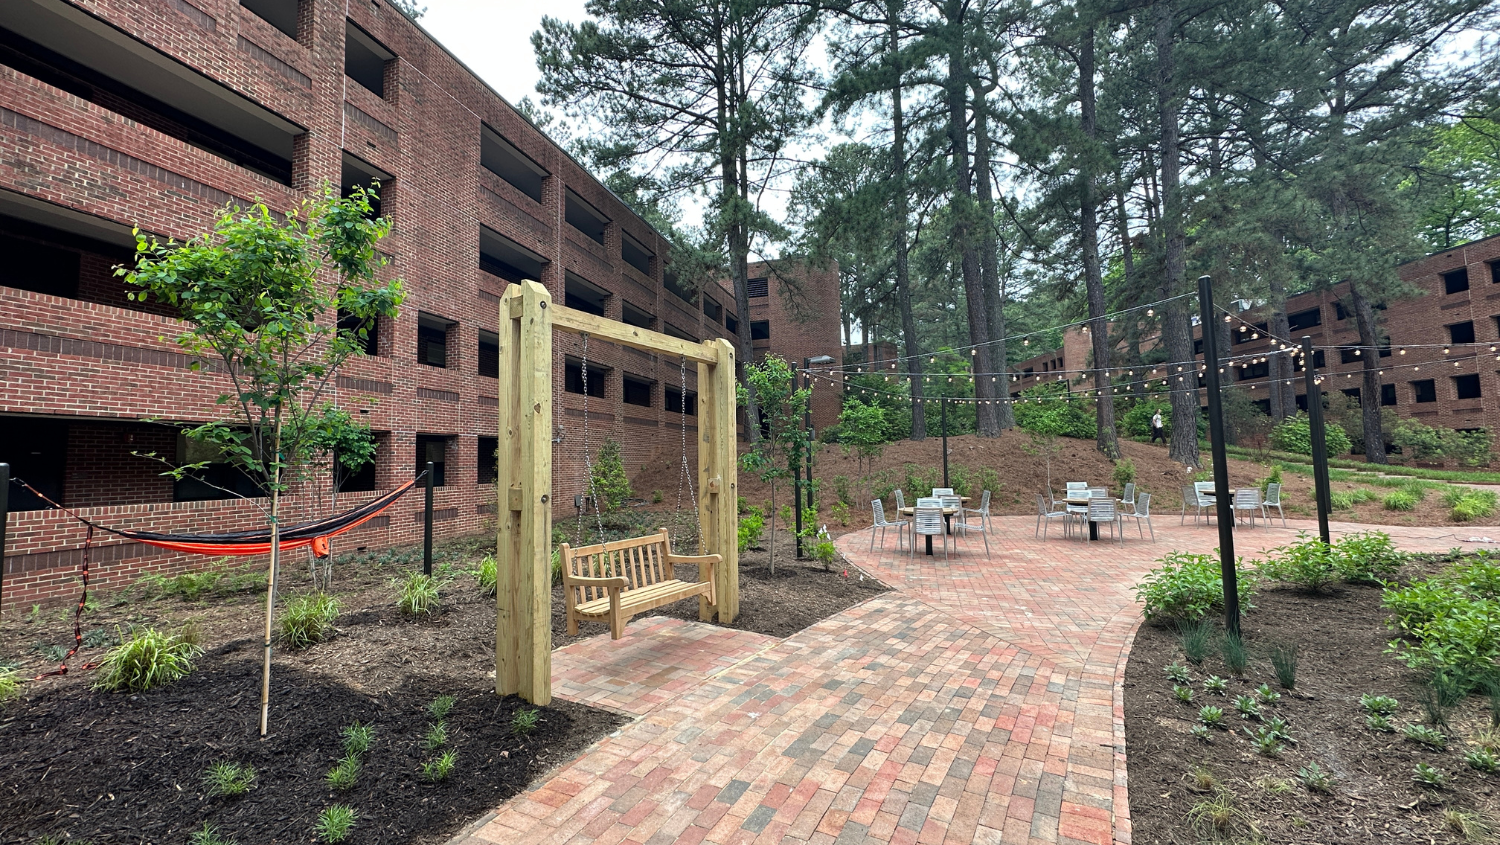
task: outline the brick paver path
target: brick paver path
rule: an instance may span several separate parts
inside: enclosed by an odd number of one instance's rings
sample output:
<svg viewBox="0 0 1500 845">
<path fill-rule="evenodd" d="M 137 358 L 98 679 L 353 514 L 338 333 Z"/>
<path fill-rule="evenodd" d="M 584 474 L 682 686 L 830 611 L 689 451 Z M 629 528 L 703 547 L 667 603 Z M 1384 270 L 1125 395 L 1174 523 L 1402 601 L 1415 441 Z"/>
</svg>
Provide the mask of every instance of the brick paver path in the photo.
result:
<svg viewBox="0 0 1500 845">
<path fill-rule="evenodd" d="M 465 845 L 537 843 L 1024 843 L 1130 843 L 1120 682 L 1138 614 L 1130 588 L 1158 557 L 1173 548 L 1207 552 L 1217 545 L 1216 529 L 1179 527 L 1177 515 L 1157 517 L 1157 543 L 1128 538 L 1125 544 L 1033 539 L 1033 518 L 996 517 L 987 558 L 977 537 L 966 539 L 952 561 L 870 548 L 868 531 L 840 538 L 842 553 L 895 588 L 783 640 L 657 617 L 634 622 L 619 643 L 600 635 L 555 653 L 556 694 L 617 709 L 641 717 L 510 801 L 458 840 Z M 1444 551 L 1486 531 L 1443 528 L 1389 528 L 1399 545 L 1409 550 Z M 1295 537 L 1279 525 L 1236 531 L 1236 551 L 1248 557 Z M 1363 528 L 1340 524 L 1335 533 Z"/>
</svg>

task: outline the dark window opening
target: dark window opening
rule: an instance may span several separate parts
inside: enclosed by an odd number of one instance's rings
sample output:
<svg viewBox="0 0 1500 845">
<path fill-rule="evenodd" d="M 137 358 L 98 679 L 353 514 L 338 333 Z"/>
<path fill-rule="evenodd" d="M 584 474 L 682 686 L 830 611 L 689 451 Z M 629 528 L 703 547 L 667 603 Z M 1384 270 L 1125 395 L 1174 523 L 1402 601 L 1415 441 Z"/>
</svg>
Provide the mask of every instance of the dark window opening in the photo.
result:
<svg viewBox="0 0 1500 845">
<path fill-rule="evenodd" d="M 665 410 L 669 412 L 683 414 L 690 416 L 696 416 L 696 394 L 690 391 L 685 395 L 679 387 L 666 386 L 664 393 L 664 400 Z"/>
<path fill-rule="evenodd" d="M 644 244 L 637 240 L 628 233 L 622 233 L 622 241 L 621 254 L 626 263 L 633 267 L 644 275 L 651 276 L 651 261 L 654 255 Z"/>
<path fill-rule="evenodd" d="M 544 180 L 549 175 L 547 171 L 489 126 L 481 124 L 481 165 L 536 202 L 542 202 Z"/>
<path fill-rule="evenodd" d="M 697 297 L 697 292 L 682 285 L 676 273 L 668 271 L 663 274 L 663 283 L 666 290 L 685 302 L 694 303 Z"/>
<path fill-rule="evenodd" d="M 1259 409 L 1262 414 L 1270 414 L 1270 403 L 1269 399 L 1261 399 L 1259 400 L 1254 400 L 1253 403 Z"/>
<path fill-rule="evenodd" d="M 1314 369 L 1323 369 L 1326 365 L 1326 358 L 1324 350 L 1314 350 L 1313 365 Z M 1300 355 L 1294 357 L 1293 372 L 1301 372 L 1305 370 L 1305 366 L 1303 359 Z"/>
<path fill-rule="evenodd" d="M 69 427 L 68 422 L 47 418 L 0 417 L 0 462 L 10 463 L 11 477 L 24 480 L 53 501 L 66 505 L 65 488 Z M 9 493 L 9 509 L 13 511 L 43 510 L 50 507 L 40 497 L 13 483 Z"/>
<path fill-rule="evenodd" d="M 431 435 L 417 434 L 416 439 L 414 477 L 419 476 L 425 471 L 429 462 L 434 464 L 432 483 L 434 487 L 445 487 L 445 473 L 446 455 L 449 437 L 442 435 Z"/>
<path fill-rule="evenodd" d="M 597 316 L 605 316 L 607 303 L 610 296 L 608 292 L 592 284 L 568 270 L 565 274 L 565 306 Z"/>
<path fill-rule="evenodd" d="M 1417 403 L 1432 403 L 1437 401 L 1435 386 L 1435 380 L 1431 379 L 1426 379 L 1410 382 L 1414 395 L 1414 401 Z"/>
<path fill-rule="evenodd" d="M 1361 388 L 1348 388 L 1340 390 L 1343 394 L 1353 400 L 1357 404 L 1362 404 L 1361 395 Z"/>
<path fill-rule="evenodd" d="M 476 484 L 491 484 L 496 483 L 498 476 L 498 451 L 499 441 L 497 437 L 491 437 L 479 436 L 477 440 L 477 473 Z"/>
<path fill-rule="evenodd" d="M 354 335 L 359 346 L 366 355 L 375 356 L 379 354 L 379 317 L 360 318 L 342 308 L 338 312 L 337 330 L 341 333 L 346 333 Z"/>
<path fill-rule="evenodd" d="M 1034 368 L 1028 367 L 1023 370 L 1023 375 L 1029 376 L 1034 374 Z"/>
<path fill-rule="evenodd" d="M 664 333 L 670 336 L 696 343 L 700 340 L 692 334 L 677 327 L 669 323 L 664 325 Z"/>
<path fill-rule="evenodd" d="M 377 454 L 359 468 L 351 471 L 340 461 L 338 469 L 337 483 L 339 492 L 370 492 L 376 490 L 376 469 L 378 458 L 378 449 Z"/>
<path fill-rule="evenodd" d="M 1469 290 L 1469 279 L 1467 266 L 1441 274 L 1444 287 L 1446 294 L 1453 294 Z"/>
<path fill-rule="evenodd" d="M 549 261 L 543 256 L 534 252 L 486 227 L 481 225 L 479 265 L 483 271 L 512 283 L 530 280 L 539 282 Z"/>
<path fill-rule="evenodd" d="M 751 334 L 752 340 L 769 340 L 771 335 L 769 321 L 751 321 Z"/>
<path fill-rule="evenodd" d="M 730 313 L 726 314 L 724 324 L 726 329 L 732 334 L 737 335 L 739 327 L 739 321 L 736 315 Z"/>
<path fill-rule="evenodd" d="M 477 375 L 493 378 L 498 378 L 499 372 L 499 358 L 500 354 L 499 337 L 497 333 L 481 329 L 478 333 L 477 366 Z"/>
<path fill-rule="evenodd" d="M 385 75 L 387 63 L 395 59 L 395 55 L 366 32 L 351 21 L 346 21 L 346 47 L 344 67 L 346 76 L 380 97 L 385 98 Z"/>
<path fill-rule="evenodd" d="M 193 440 L 179 433 L 177 440 L 177 461 L 179 465 L 207 463 L 184 478 L 173 482 L 173 500 L 178 502 L 232 499 L 237 497 L 254 498 L 264 495 L 254 480 L 237 466 L 224 460 L 221 451 L 211 444 Z"/>
<path fill-rule="evenodd" d="M 6 258 L 0 265 L 0 284 L 47 295 L 77 299 L 81 265 L 79 252 L 0 234 L 0 250 L 4 251 Z"/>
<path fill-rule="evenodd" d="M 1378 357 L 1381 358 L 1390 357 L 1392 354 L 1392 349 L 1389 340 L 1386 340 L 1382 345 L 1378 347 Z"/>
<path fill-rule="evenodd" d="M 291 183 L 294 138 L 304 130 L 255 102 L 119 30 L 95 23 L 95 19 L 58 0 L 30 3 L 0 3 L 0 62 L 47 84 L 286 185 Z"/>
<path fill-rule="evenodd" d="M 263 19 L 294 40 L 298 38 L 301 0 L 240 0 L 241 5 Z"/>
<path fill-rule="evenodd" d="M 639 328 L 652 329 L 655 321 L 650 313 L 625 301 L 622 305 L 622 322 Z"/>
<path fill-rule="evenodd" d="M 565 364 L 565 392 L 584 395 L 584 374 L 581 360 L 568 357 Z M 610 373 L 610 369 L 591 362 L 587 374 L 587 396 L 601 398 L 605 396 L 605 385 Z"/>
<path fill-rule="evenodd" d="M 145 303 L 127 299 L 127 293 L 138 289 L 113 273 L 116 265 L 134 265 L 133 241 L 128 228 L 0 191 L 0 248 L 6 258 L 0 262 L 0 285 L 26 290 L 46 295 L 70 298 L 174 317 L 177 311 L 154 297 Z M 25 217 L 12 217 L 3 212 L 12 211 Z"/>
<path fill-rule="evenodd" d="M 1204 346 L 1204 339 L 1200 337 L 1194 340 L 1194 354 L 1199 355 L 1203 354 Z"/>
<path fill-rule="evenodd" d="M 711 298 L 705 296 L 703 299 L 703 313 L 712 321 L 716 324 L 722 323 L 723 319 L 723 306 Z"/>
<path fill-rule="evenodd" d="M 1482 393 L 1480 376 L 1476 374 L 1467 374 L 1453 377 L 1458 399 L 1462 400 L 1469 399 L 1477 399 L 1482 397 Z"/>
<path fill-rule="evenodd" d="M 1269 364 L 1267 361 L 1251 362 L 1247 367 L 1243 367 L 1238 375 L 1241 380 L 1267 377 L 1269 373 Z"/>
<path fill-rule="evenodd" d="M 1489 261 L 1487 265 L 1489 267 L 1492 284 L 1500 284 L 1500 260 Z"/>
<path fill-rule="evenodd" d="M 627 404 L 645 407 L 651 407 L 652 381 L 626 375 L 623 378 L 623 402 Z"/>
<path fill-rule="evenodd" d="M 356 187 L 362 187 L 371 193 L 369 199 L 372 216 L 379 218 L 382 214 L 382 194 L 389 190 L 392 177 L 377 168 L 345 152 L 342 157 L 340 195 L 344 198 L 351 197 Z"/>
<path fill-rule="evenodd" d="M 1393 406 L 1397 405 L 1397 396 L 1396 385 L 1392 384 L 1381 384 L 1381 406 Z"/>
<path fill-rule="evenodd" d="M 1344 346 L 1339 349 L 1341 364 L 1348 364 L 1360 361 L 1363 353 L 1357 346 Z"/>
<path fill-rule="evenodd" d="M 1308 399 L 1306 394 L 1300 394 L 1295 397 L 1296 408 L 1300 411 L 1306 411 L 1308 408 Z"/>
<path fill-rule="evenodd" d="M 1473 321 L 1466 321 L 1459 323 L 1451 324 L 1447 326 L 1451 343 L 1456 344 L 1469 344 L 1475 342 L 1475 331 Z"/>
<path fill-rule="evenodd" d="M 1288 315 L 1289 330 L 1294 332 L 1307 329 L 1321 325 L 1321 308 L 1312 308 Z"/>
<path fill-rule="evenodd" d="M 1334 305 L 1336 320 L 1341 321 L 1348 319 L 1349 314 L 1347 310 L 1340 302 L 1335 302 Z"/>
<path fill-rule="evenodd" d="M 567 189 L 565 197 L 565 219 L 568 224 L 598 243 L 603 244 L 605 240 L 605 234 L 609 219 L 571 189 Z"/>
<path fill-rule="evenodd" d="M 418 319 L 418 339 L 417 358 L 419 363 L 429 366 L 444 368 L 448 367 L 446 349 L 448 342 L 448 332 L 456 323 L 441 317 L 419 312 Z"/>
</svg>

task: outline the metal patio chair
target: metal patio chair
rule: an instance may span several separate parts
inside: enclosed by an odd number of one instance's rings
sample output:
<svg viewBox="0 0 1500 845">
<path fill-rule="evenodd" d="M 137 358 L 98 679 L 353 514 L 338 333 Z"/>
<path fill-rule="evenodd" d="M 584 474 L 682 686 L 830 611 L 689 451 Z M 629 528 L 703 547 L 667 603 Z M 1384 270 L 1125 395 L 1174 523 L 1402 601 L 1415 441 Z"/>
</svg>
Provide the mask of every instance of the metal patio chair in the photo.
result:
<svg viewBox="0 0 1500 845">
<path fill-rule="evenodd" d="M 914 560 L 917 536 L 942 536 L 943 548 L 945 561 L 949 559 L 948 536 L 941 506 L 925 506 L 921 503 L 930 500 L 921 498 L 914 510 L 912 529 L 913 539 L 910 555 Z"/>
<path fill-rule="evenodd" d="M 1110 525 L 1112 538 L 1118 538 L 1119 542 L 1123 545 L 1123 535 L 1122 524 L 1119 511 L 1114 500 L 1108 497 L 1092 498 L 1088 505 L 1087 521 L 1090 523 Z"/>
<path fill-rule="evenodd" d="M 1062 519 L 1064 523 L 1065 537 L 1069 534 L 1073 515 L 1066 510 L 1049 510 L 1047 497 L 1042 494 L 1037 494 L 1037 521 L 1034 536 L 1039 536 L 1045 539 L 1047 527 L 1052 519 Z"/>
<path fill-rule="evenodd" d="M 1150 529 L 1152 542 L 1154 542 L 1154 527 L 1151 522 L 1150 505 L 1150 493 L 1140 493 L 1135 504 L 1135 509 L 1131 512 L 1122 512 L 1118 515 L 1123 519 L 1132 519 L 1136 521 L 1138 526 L 1138 533 L 1144 534 L 1140 528 L 1142 522 Z"/>
<path fill-rule="evenodd" d="M 903 532 L 908 526 L 908 522 L 902 518 L 894 521 L 887 521 L 885 517 L 882 500 L 876 499 L 871 502 L 874 521 L 872 526 L 871 549 L 873 551 L 875 540 L 875 528 L 880 529 L 880 542 L 883 549 L 886 529 L 895 528 L 898 532 L 898 550 L 904 547 L 902 543 Z"/>
<path fill-rule="evenodd" d="M 1283 522 L 1283 527 L 1287 526 L 1281 500 L 1282 484 L 1275 482 L 1267 483 L 1265 498 L 1262 503 L 1262 513 L 1269 524 L 1269 509 L 1273 507 L 1277 510 Z"/>
</svg>

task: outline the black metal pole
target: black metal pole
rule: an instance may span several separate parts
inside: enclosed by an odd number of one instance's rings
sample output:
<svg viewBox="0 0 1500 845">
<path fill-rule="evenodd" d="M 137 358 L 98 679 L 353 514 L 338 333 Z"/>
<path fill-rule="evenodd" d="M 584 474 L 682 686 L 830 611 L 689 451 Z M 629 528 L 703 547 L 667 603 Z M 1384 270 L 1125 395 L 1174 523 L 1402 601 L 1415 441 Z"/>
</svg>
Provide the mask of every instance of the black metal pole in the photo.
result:
<svg viewBox="0 0 1500 845">
<path fill-rule="evenodd" d="M 1203 344 L 1214 482 L 1220 545 L 1221 574 L 1223 589 L 1225 631 L 1230 634 L 1240 636 L 1240 612 L 1233 538 L 1233 509 L 1230 495 L 1220 390 L 1219 368 L 1211 276 L 1199 276 L 1200 322 Z"/>
<path fill-rule="evenodd" d="M 6 463 L 0 463 L 0 613 L 3 613 L 3 589 L 6 539 L 8 516 L 8 503 L 10 476 L 10 465 Z"/>
<path fill-rule="evenodd" d="M 1320 538 L 1326 544 L 1330 544 L 1329 515 L 1331 491 L 1330 485 L 1325 426 L 1320 388 L 1317 383 L 1311 337 L 1305 336 L 1301 338 L 1301 351 L 1304 361 L 1304 376 L 1309 416 L 1316 499 Z"/>
<path fill-rule="evenodd" d="M 432 572 L 433 514 L 433 507 L 435 480 L 435 463 L 429 460 L 426 465 L 423 566 L 424 575 L 430 576 Z"/>
<path fill-rule="evenodd" d="M 803 502 L 802 451 L 806 446 L 806 430 L 809 424 L 810 409 L 804 405 L 803 434 L 797 448 L 793 450 L 793 469 L 794 485 L 795 555 L 800 560 L 803 556 L 802 533 L 803 529 L 802 518 Z M 806 389 L 808 381 L 807 367 L 809 366 L 808 359 L 804 357 L 800 388 Z"/>
<path fill-rule="evenodd" d="M 948 401 L 946 396 L 941 398 L 941 412 L 942 444 L 943 454 L 942 458 L 943 474 L 943 486 L 946 488 L 950 487 L 949 477 L 947 432 L 947 415 L 946 410 Z"/>
</svg>

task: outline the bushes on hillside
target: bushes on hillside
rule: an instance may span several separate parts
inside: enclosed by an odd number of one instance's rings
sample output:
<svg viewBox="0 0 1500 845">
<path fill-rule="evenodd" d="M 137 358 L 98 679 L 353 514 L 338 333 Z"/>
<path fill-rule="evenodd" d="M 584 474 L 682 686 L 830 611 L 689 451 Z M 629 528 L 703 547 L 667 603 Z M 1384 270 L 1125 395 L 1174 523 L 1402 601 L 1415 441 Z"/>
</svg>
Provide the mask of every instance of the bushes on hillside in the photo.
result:
<svg viewBox="0 0 1500 845">
<path fill-rule="evenodd" d="M 1433 462 L 1451 459 L 1462 466 L 1477 467 L 1488 465 L 1492 458 L 1492 437 L 1485 428 L 1472 431 L 1459 431 L 1447 428 L 1428 426 L 1416 419 L 1406 418 L 1398 421 L 1392 431 L 1392 442 L 1401 450 L 1401 454 L 1416 461 Z"/>
<path fill-rule="evenodd" d="M 1012 404 L 1017 426 L 1024 430 L 1044 435 L 1085 439 L 1094 439 L 1097 435 L 1097 424 L 1093 408 L 1080 398 L 1075 398 L 1063 384 L 1042 384 L 1022 392 L 1025 401 Z"/>
<path fill-rule="evenodd" d="M 1303 413 L 1298 413 L 1276 425 L 1271 434 L 1271 444 L 1275 449 L 1296 454 L 1312 455 L 1312 441 L 1309 418 Z M 1343 427 L 1330 423 L 1325 424 L 1327 453 L 1331 458 L 1348 454 L 1353 445 Z"/>
</svg>

